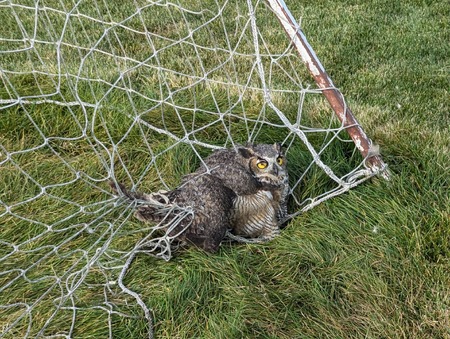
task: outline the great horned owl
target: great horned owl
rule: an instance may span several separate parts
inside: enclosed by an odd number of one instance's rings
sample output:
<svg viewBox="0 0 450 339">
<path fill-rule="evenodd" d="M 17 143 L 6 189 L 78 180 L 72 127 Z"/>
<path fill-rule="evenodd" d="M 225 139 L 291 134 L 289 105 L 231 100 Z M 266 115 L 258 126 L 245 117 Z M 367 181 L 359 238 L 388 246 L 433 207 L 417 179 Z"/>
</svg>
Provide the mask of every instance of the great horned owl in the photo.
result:
<svg viewBox="0 0 450 339">
<path fill-rule="evenodd" d="M 278 234 L 280 224 L 287 215 L 287 198 L 289 191 L 287 167 L 287 161 L 279 143 L 271 145 L 265 144 L 238 146 L 236 150 L 228 149 L 216 151 L 204 160 L 204 165 L 196 172 L 200 173 L 208 171 L 214 176 L 222 180 L 223 184 L 234 192 L 236 196 L 233 200 L 233 207 L 231 211 L 231 232 L 236 235 L 252 238 L 260 238 L 271 239 Z"/>
<path fill-rule="evenodd" d="M 216 252 L 227 231 L 235 235 L 250 238 L 272 239 L 278 234 L 280 225 L 284 220 L 287 214 L 287 198 L 289 191 L 286 158 L 279 144 L 269 145 L 265 144 L 249 145 L 215 151 L 203 161 L 202 165 L 193 173 L 184 177 L 178 188 L 168 192 L 148 195 L 129 191 L 121 184 L 110 183 L 113 189 L 121 192 L 129 198 L 143 200 L 157 199 L 163 204 L 174 204 L 181 207 L 191 207 L 193 214 L 181 221 L 171 234 L 180 233 L 182 229 L 187 228 L 180 235 L 180 240 L 189 242 L 209 252 Z M 167 219 L 167 212 L 162 212 L 153 206 L 141 204 L 135 214 L 139 220 L 160 222 Z"/>
</svg>

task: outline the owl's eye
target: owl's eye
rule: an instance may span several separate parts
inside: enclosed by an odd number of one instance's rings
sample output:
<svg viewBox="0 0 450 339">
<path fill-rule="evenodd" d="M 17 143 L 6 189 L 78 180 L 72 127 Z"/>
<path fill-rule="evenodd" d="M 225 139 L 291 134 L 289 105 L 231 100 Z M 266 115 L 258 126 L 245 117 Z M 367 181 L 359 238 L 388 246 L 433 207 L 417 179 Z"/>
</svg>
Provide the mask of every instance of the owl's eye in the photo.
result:
<svg viewBox="0 0 450 339">
<path fill-rule="evenodd" d="M 268 162 L 264 160 L 262 160 L 257 163 L 257 167 L 260 169 L 264 169 L 268 166 Z"/>
<path fill-rule="evenodd" d="M 276 159 L 278 165 L 282 165 L 283 163 L 283 158 L 284 157 L 280 156 Z"/>
</svg>

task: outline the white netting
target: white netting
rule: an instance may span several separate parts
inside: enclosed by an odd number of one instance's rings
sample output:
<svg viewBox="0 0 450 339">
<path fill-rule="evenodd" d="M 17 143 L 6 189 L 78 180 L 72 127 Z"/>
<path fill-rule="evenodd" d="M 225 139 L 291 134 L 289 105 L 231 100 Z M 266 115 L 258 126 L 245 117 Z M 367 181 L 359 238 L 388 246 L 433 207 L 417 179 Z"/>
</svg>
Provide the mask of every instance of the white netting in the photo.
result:
<svg viewBox="0 0 450 339">
<path fill-rule="evenodd" d="M 104 319 L 104 332 L 97 337 L 113 336 L 115 319 L 143 315 L 151 322 L 150 312 L 137 294 L 126 287 L 122 279 L 133 258 L 151 239 L 155 254 L 168 260 L 171 255 L 170 239 L 157 235 L 151 225 L 144 225 L 133 217 L 134 204 L 126 203 L 113 194 L 108 185 L 109 180 L 122 182 L 134 189 L 149 192 L 174 189 L 182 176 L 193 171 L 212 150 L 252 141 L 265 143 L 282 142 L 286 145 L 291 183 L 290 212 L 299 213 L 330 197 L 346 191 L 374 174 L 364 167 L 364 161 L 316 87 L 311 84 L 305 68 L 270 9 L 261 1 L 72 1 L 23 1 L 0 1 L 0 224 L 0 328 L 4 337 L 43 336 L 72 337 L 84 314 Z"/>
</svg>

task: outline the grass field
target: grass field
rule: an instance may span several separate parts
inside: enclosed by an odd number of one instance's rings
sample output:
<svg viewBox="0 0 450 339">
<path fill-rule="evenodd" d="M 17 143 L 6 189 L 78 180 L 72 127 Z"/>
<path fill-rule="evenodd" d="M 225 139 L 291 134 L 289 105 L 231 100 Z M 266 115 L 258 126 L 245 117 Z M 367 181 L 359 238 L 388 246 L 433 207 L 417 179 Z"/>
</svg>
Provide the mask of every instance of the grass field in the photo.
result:
<svg viewBox="0 0 450 339">
<path fill-rule="evenodd" d="M 276 240 L 256 245 L 223 245 L 218 253 L 210 256 L 193 248 L 184 250 L 168 262 L 142 255 L 137 257 L 126 277 L 127 287 L 139 293 L 153 314 L 156 338 L 450 338 L 450 189 L 449 28 L 450 8 L 446 1 L 362 1 L 343 2 L 329 1 L 286 1 L 331 77 L 345 95 L 350 107 L 368 134 L 379 146 L 393 176 L 389 182 L 377 177 L 293 219 Z M 96 48 L 111 52 L 93 54 L 88 58 L 70 45 L 90 46 L 108 26 L 88 18 L 101 15 L 125 18 L 133 13 L 134 5 L 114 0 L 110 5 L 83 3 L 77 10 L 86 14 L 65 28 L 74 32 L 61 48 L 63 63 L 56 64 L 57 52 L 43 43 L 38 54 L 23 52 L 0 54 L 0 100 L 23 98 L 33 101 L 33 94 L 53 101 L 96 103 L 86 107 L 45 104 L 0 105 L 0 329 L 7 338 L 70 333 L 75 338 L 144 338 L 148 329 L 140 308 L 104 281 L 117 278 L 116 265 L 123 265 L 123 253 L 149 232 L 136 221 L 121 214 L 121 208 L 111 209 L 113 202 L 105 184 L 111 169 L 109 153 L 113 144 L 121 158 L 113 160 L 118 179 L 151 190 L 172 187 L 198 164 L 194 149 L 204 156 L 209 150 L 172 145 L 169 138 L 139 128 L 129 116 L 156 106 L 164 115 L 142 115 L 145 121 L 182 139 L 186 126 L 194 129 L 211 123 L 211 128 L 198 130 L 197 139 L 215 145 L 223 145 L 228 137 L 213 115 L 197 115 L 194 120 L 188 107 L 200 108 L 207 112 L 223 109 L 242 94 L 237 87 L 206 87 L 202 84 L 172 93 L 171 100 L 184 109 L 174 109 L 169 100 L 159 106 L 158 96 L 170 94 L 168 88 L 182 88 L 190 81 L 174 75 L 162 88 L 160 74 L 133 62 L 147 58 L 151 52 L 145 38 L 120 27 Z M 154 39 L 162 66 L 182 72 L 225 62 L 226 55 L 214 50 L 196 50 L 190 45 L 170 49 L 170 40 Z M 18 50 L 29 42 L 10 40 L 33 32 L 34 18 L 31 9 L 0 7 L 0 39 L 0 51 Z M 146 10 L 124 24 L 139 32 L 143 19 L 148 30 L 176 39 L 189 30 L 180 11 L 169 12 L 162 6 L 158 15 Z M 234 139 L 242 143 L 256 126 L 262 96 L 254 95 L 235 108 L 236 115 L 228 121 Z M 350 170 L 346 156 L 353 151 L 347 144 L 333 143 L 324 157 L 337 164 L 337 172 Z M 36 40 L 45 40 L 55 33 L 42 27 L 63 27 L 65 18 L 58 12 L 46 11 L 47 18 L 38 24 Z M 298 195 L 321 194 L 323 189 L 329 189 L 327 178 L 313 172 L 304 182 Z M 276 119 L 255 137 L 260 142 L 273 142 L 288 135 Z M 320 124 L 324 103 L 315 96 L 304 107 L 306 121 L 312 125 Z M 247 76 L 250 65 L 244 43 L 237 50 L 239 63 L 228 70 L 232 77 Z M 272 50 L 286 47 L 284 32 L 266 25 L 266 42 Z M 294 178 L 310 159 L 294 146 L 290 165 Z M 231 46 L 237 42 L 241 21 L 232 11 L 226 15 L 234 20 L 223 25 L 229 29 Z M 277 102 L 285 112 L 297 112 L 296 95 L 280 94 Z M 200 45 L 222 43 L 206 29 L 199 29 L 195 38 Z M 287 75 L 273 71 L 273 86 L 294 88 Z M 77 77 L 58 84 L 54 76 L 58 68 Z M 31 305 L 33 309 L 9 330 L 8 326 Z M 213 1 L 192 1 L 192 6 L 215 6 Z M 187 56 L 201 55 L 205 62 L 201 66 Z M 118 78 L 119 72 L 135 66 L 136 70 Z M 261 24 L 270 14 L 259 9 Z M 199 16 L 184 14 L 195 23 Z M 64 11 L 63 1 L 53 5 Z M 125 318 L 115 311 L 137 316 Z M 220 83 L 220 73 L 210 73 Z M 112 257 L 96 257 L 99 251 Z M 298 71 L 310 83 L 306 72 Z M 165 25 L 167 20 L 181 25 Z M 358 164 L 353 156 L 350 165 Z"/>
</svg>

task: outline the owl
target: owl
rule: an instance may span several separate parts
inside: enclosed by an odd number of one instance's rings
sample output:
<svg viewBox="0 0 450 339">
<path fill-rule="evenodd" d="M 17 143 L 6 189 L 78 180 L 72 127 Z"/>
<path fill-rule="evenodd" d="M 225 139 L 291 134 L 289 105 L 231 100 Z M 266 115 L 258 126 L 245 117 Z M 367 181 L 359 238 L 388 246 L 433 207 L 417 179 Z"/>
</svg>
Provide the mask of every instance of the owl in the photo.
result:
<svg viewBox="0 0 450 339">
<path fill-rule="evenodd" d="M 202 161 L 201 165 L 195 172 L 185 176 L 179 186 L 172 191 L 149 194 L 128 191 L 122 184 L 109 183 L 116 192 L 121 193 L 130 199 L 137 199 L 144 202 L 138 208 L 135 215 L 140 221 L 159 222 L 170 219 L 167 215 L 167 209 L 156 208 L 154 204 L 146 205 L 145 201 L 156 200 L 162 206 L 175 206 L 189 208 L 193 213 L 185 217 L 171 230 L 169 235 L 179 234 L 179 241 L 193 244 L 209 252 L 216 252 L 228 231 L 237 236 L 267 240 L 273 239 L 279 232 L 279 228 L 287 215 L 287 200 L 289 192 L 287 165 L 286 157 L 279 143 L 271 145 L 265 144 L 251 144 L 216 151 Z M 175 209 L 168 213 L 175 214 Z"/>
<path fill-rule="evenodd" d="M 233 207 L 231 211 L 231 234 L 251 238 L 261 238 L 269 240 L 275 237 L 279 232 L 279 227 L 287 215 L 287 199 L 289 191 L 287 164 L 286 157 L 279 143 L 271 145 L 265 144 L 248 144 L 244 146 L 237 146 L 236 151 L 232 149 L 218 150 L 205 159 L 197 173 L 208 173 L 220 179 L 226 187 L 230 188 L 236 195 L 233 199 Z"/>
</svg>

